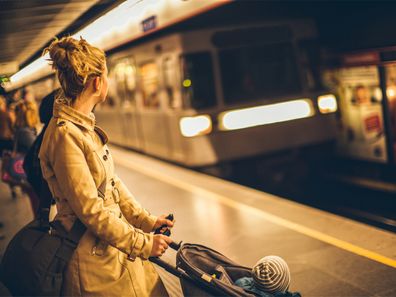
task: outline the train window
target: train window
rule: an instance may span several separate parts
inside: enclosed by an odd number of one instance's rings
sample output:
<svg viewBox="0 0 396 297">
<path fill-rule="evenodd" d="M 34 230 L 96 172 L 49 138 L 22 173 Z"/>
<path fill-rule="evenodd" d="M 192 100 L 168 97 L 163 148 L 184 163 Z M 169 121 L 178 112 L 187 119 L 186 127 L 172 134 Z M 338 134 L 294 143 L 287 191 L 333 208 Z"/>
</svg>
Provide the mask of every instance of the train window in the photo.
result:
<svg viewBox="0 0 396 297">
<path fill-rule="evenodd" d="M 304 40 L 299 42 L 300 56 L 302 67 L 302 71 L 305 76 L 305 81 L 309 90 L 322 90 L 325 88 L 322 81 L 321 70 L 322 65 L 321 64 L 321 59 L 320 46 L 316 40 Z"/>
<path fill-rule="evenodd" d="M 125 82 L 126 90 L 130 92 L 132 92 L 135 90 L 136 86 L 136 70 L 135 66 L 129 63 L 128 63 L 125 68 Z M 130 98 L 131 100 L 131 96 L 129 96 Z"/>
<path fill-rule="evenodd" d="M 157 64 L 153 61 L 141 65 L 139 70 L 140 70 L 141 81 L 142 85 L 143 97 L 144 106 L 150 108 L 159 108 L 160 104 L 159 103 L 158 93 L 159 85 L 159 72 Z"/>
<path fill-rule="evenodd" d="M 108 93 L 106 101 L 98 106 L 98 108 L 113 108 L 117 106 L 120 101 L 124 107 L 126 105 L 130 105 L 134 100 L 135 96 L 136 82 L 136 70 L 135 65 L 133 59 L 126 59 L 120 60 L 114 64 L 114 66 L 109 67 L 108 81 L 109 87 Z"/>
<path fill-rule="evenodd" d="M 118 104 L 120 96 L 117 86 L 116 74 L 117 66 L 109 65 L 108 66 L 108 91 L 106 100 L 95 107 L 95 110 L 110 109 L 115 108 Z"/>
<path fill-rule="evenodd" d="M 210 52 L 201 52 L 199 53 L 189 54 L 181 56 L 181 63 L 183 79 L 182 80 L 183 99 L 185 107 L 191 107 L 197 109 L 208 108 L 216 105 L 216 97 L 215 93 L 213 69 L 212 62 L 212 58 Z"/>
<path fill-rule="evenodd" d="M 108 66 L 109 72 L 108 77 L 108 81 L 109 89 L 107 95 L 107 99 L 102 103 L 96 106 L 96 110 L 111 108 L 115 108 L 120 100 L 121 100 L 125 97 L 124 76 L 122 75 L 124 64 L 119 62 L 114 65 Z"/>
<path fill-rule="evenodd" d="M 125 71 L 126 65 L 124 62 L 120 62 L 115 66 L 114 73 L 115 83 L 117 91 L 117 94 L 122 101 L 126 96 L 125 81 Z"/>
<path fill-rule="evenodd" d="M 118 96 L 116 86 L 115 79 L 111 71 L 109 71 L 108 80 L 108 92 L 106 100 L 102 103 L 96 106 L 96 110 L 99 110 L 103 108 L 114 108 L 116 105 Z"/>
<path fill-rule="evenodd" d="M 131 103 L 134 99 L 134 94 L 136 86 L 136 71 L 134 63 L 131 59 L 126 59 L 121 61 L 116 65 L 114 70 L 117 89 L 119 95 L 121 100 L 122 100 L 123 104 L 127 103 Z"/>
<path fill-rule="evenodd" d="M 288 43 L 281 44 L 261 45 L 221 50 L 219 54 L 225 102 L 230 104 L 268 98 L 271 96 L 279 96 L 301 91 L 300 81 L 292 45 Z"/>
</svg>

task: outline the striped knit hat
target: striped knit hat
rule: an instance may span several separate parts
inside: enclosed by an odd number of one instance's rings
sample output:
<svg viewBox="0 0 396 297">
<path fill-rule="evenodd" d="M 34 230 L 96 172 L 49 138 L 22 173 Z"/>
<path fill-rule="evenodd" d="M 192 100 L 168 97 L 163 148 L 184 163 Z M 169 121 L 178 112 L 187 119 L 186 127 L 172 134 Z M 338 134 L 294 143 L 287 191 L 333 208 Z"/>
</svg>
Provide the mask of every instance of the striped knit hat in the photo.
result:
<svg viewBox="0 0 396 297">
<path fill-rule="evenodd" d="M 275 256 L 266 256 L 258 261 L 253 267 L 252 272 L 253 278 L 257 287 L 262 290 L 270 293 L 281 292 L 286 292 L 290 284 L 290 272 L 287 264 L 281 257 Z"/>
</svg>

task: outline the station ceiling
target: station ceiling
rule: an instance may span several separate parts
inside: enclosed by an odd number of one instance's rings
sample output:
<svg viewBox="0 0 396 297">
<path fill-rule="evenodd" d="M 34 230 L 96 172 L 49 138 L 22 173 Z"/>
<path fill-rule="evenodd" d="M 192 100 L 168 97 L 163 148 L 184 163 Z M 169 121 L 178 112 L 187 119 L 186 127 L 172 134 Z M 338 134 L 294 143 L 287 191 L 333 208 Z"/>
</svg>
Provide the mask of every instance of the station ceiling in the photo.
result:
<svg viewBox="0 0 396 297">
<path fill-rule="evenodd" d="M 171 30 L 176 31 L 187 30 L 215 26 L 226 26 L 233 23 L 247 23 L 260 22 L 264 20 L 276 20 L 280 18 L 313 18 L 318 25 L 320 40 L 323 44 L 333 49 L 343 51 L 350 51 L 371 48 L 387 47 L 396 45 L 396 30 L 392 30 L 396 25 L 394 14 L 396 10 L 396 1 L 369 0 L 358 3 L 352 0 L 338 1 L 315 1 L 311 0 L 303 1 L 288 0 L 278 1 L 274 0 L 262 1 L 255 1 L 241 0 L 215 9 L 198 16 L 175 25 L 161 32 L 165 34 Z M 0 77 L 5 74 L 4 65 L 14 62 L 21 68 L 40 56 L 42 50 L 56 35 L 62 36 L 68 33 L 74 33 L 100 15 L 124 1 L 125 0 L 0 0 Z"/>
<path fill-rule="evenodd" d="M 34 56 L 39 54 L 43 47 L 47 45 L 55 36 L 68 32 L 72 33 L 74 29 L 89 21 L 122 1 L 102 0 L 0 0 L 0 75 L 9 74 L 16 72 L 11 70 L 14 66 L 21 67 Z"/>
</svg>

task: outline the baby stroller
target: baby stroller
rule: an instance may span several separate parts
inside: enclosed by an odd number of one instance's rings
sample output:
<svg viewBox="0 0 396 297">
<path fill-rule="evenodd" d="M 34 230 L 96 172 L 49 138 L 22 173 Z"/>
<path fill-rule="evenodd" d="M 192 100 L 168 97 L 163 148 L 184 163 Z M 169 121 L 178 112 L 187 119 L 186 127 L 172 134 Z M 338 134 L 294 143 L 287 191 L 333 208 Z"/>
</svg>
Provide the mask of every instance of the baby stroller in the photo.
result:
<svg viewBox="0 0 396 297">
<path fill-rule="evenodd" d="M 153 257 L 148 260 L 158 265 L 175 276 L 179 278 L 184 296 L 195 296 L 206 297 L 217 296 L 248 297 L 253 297 L 257 296 L 254 292 L 248 291 L 234 284 L 235 281 L 243 277 L 250 277 L 252 269 L 237 264 L 220 253 L 203 245 L 186 243 L 185 244 L 172 242 L 169 246 L 176 251 L 176 265 L 175 267 L 157 257 Z M 289 292 L 272 294 L 263 292 L 258 296 L 272 297 L 301 297 L 300 293 L 293 293 Z M 169 229 L 162 234 L 170 235 Z"/>
<path fill-rule="evenodd" d="M 245 276 L 250 276 L 251 269 L 236 264 L 218 252 L 204 246 L 196 244 L 191 244 L 185 243 L 178 249 L 176 257 L 176 268 L 169 264 L 158 258 L 150 258 L 150 260 L 174 275 L 179 278 L 184 296 L 232 296 L 255 297 L 256 295 L 248 292 L 237 286 L 232 284 L 232 281 Z"/>
</svg>

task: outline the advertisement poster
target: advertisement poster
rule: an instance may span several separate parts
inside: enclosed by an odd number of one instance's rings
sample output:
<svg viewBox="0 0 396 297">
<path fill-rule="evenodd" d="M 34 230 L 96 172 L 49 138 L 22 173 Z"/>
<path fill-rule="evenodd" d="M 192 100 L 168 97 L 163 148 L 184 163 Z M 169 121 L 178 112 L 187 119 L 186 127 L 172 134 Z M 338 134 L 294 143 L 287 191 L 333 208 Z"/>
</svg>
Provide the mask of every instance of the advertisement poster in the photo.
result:
<svg viewBox="0 0 396 297">
<path fill-rule="evenodd" d="M 387 156 L 382 106 L 382 93 L 380 86 L 378 68 L 375 66 L 358 67 L 342 68 L 326 73 L 325 79 L 328 84 L 338 92 L 341 115 L 338 142 L 338 150 L 340 154 L 354 158 L 385 163 L 387 162 Z"/>
<path fill-rule="evenodd" d="M 388 102 L 388 106 L 390 118 L 391 131 L 393 140 L 393 153 L 395 157 L 396 155 L 396 66 L 394 63 L 393 65 L 389 65 L 385 67 L 386 73 L 386 90 Z"/>
</svg>

